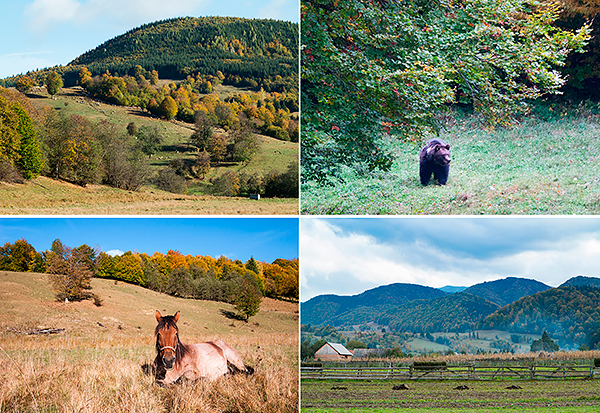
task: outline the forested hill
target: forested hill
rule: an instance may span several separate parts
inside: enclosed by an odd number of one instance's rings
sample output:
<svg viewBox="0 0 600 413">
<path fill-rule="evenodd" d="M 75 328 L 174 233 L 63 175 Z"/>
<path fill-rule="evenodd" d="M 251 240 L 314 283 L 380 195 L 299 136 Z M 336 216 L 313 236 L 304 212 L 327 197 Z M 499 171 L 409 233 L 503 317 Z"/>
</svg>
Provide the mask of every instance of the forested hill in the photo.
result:
<svg viewBox="0 0 600 413">
<path fill-rule="evenodd" d="M 414 284 L 398 283 L 377 287 L 366 291 L 360 294 L 352 296 L 322 295 L 315 297 L 302 304 L 301 308 L 302 319 L 302 323 L 316 325 L 331 323 L 337 318 L 347 313 L 355 312 L 360 306 L 363 313 L 366 309 L 373 308 L 375 313 L 379 313 L 381 306 L 393 306 L 418 299 L 423 299 L 434 298 L 447 295 L 442 291 L 429 287 Z"/>
<path fill-rule="evenodd" d="M 487 317 L 480 323 L 479 328 L 486 329 L 498 329 L 518 333 L 535 333 L 540 334 L 545 330 L 554 338 L 558 338 L 561 346 L 571 344 L 576 346 L 587 345 L 591 348 L 597 347 L 600 343 L 600 289 L 588 286 L 554 288 L 534 295 L 524 297 L 517 301 L 500 309 Z"/>
<path fill-rule="evenodd" d="M 575 286 L 585 286 L 600 287 L 600 278 L 595 277 L 581 276 L 577 276 L 571 278 L 562 284 L 561 283 L 560 287 Z"/>
<path fill-rule="evenodd" d="M 298 71 L 298 50 L 299 28 L 297 23 L 283 21 L 236 18 L 230 17 L 185 17 L 165 20 L 147 24 L 116 37 L 85 53 L 64 67 L 52 68 L 63 76 L 66 85 L 74 85 L 77 80 L 77 74 L 82 67 L 87 67 L 93 76 L 103 74 L 108 70 L 111 74 L 126 75 L 133 75 L 135 66 L 139 65 L 148 72 L 156 70 L 162 79 L 184 79 L 190 74 L 198 73 L 212 75 L 219 71 L 226 77 L 231 76 L 240 78 L 257 79 L 297 77 Z"/>
<path fill-rule="evenodd" d="M 532 295 L 550 289 L 551 287 L 538 281 L 531 279 L 513 277 L 487 282 L 474 285 L 463 291 L 483 298 L 497 304 L 501 307 L 516 301 L 525 296 Z"/>
<path fill-rule="evenodd" d="M 298 25 L 290 22 L 267 20 L 255 20 L 226 17 L 207 17 L 197 18 L 188 17 L 166 20 L 144 25 L 108 41 L 74 60 L 70 65 L 84 65 L 95 75 L 107 70 L 121 74 L 126 74 L 138 64 L 148 71 L 157 70 L 161 78 L 179 78 L 193 72 L 213 74 L 221 70 L 225 75 L 234 73 L 242 77 L 261 78 L 277 74 L 285 77 L 297 71 L 298 45 Z"/>
</svg>

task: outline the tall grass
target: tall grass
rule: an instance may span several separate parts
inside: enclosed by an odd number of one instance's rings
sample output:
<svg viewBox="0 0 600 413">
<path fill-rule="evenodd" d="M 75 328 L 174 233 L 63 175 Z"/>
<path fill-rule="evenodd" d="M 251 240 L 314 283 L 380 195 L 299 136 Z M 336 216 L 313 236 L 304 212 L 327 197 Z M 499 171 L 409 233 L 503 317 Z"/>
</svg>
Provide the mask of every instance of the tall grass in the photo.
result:
<svg viewBox="0 0 600 413">
<path fill-rule="evenodd" d="M 144 373 L 143 365 L 152 363 L 155 353 L 152 344 L 140 337 L 113 339 L 110 335 L 88 339 L 67 336 L 61 337 L 25 337 L 11 333 L 2 333 L 0 340 L 0 412 L 113 412 L 117 411 L 140 412 L 296 412 L 298 408 L 298 384 L 297 339 L 294 335 L 271 334 L 262 336 L 258 347 L 250 338 L 223 337 L 227 342 L 239 351 L 246 363 L 255 367 L 255 374 L 251 376 L 238 375 L 226 376 L 213 382 L 202 380 L 162 387 L 155 385 L 153 376 Z"/>
<path fill-rule="evenodd" d="M 447 129 L 440 136 L 451 145 L 452 157 L 449 182 L 446 186 L 430 185 L 422 188 L 418 178 L 420 144 L 400 142 L 392 137 L 382 138 L 382 145 L 395 155 L 396 160 L 389 172 L 370 172 L 360 168 L 343 168 L 337 180 L 333 180 L 331 186 L 321 186 L 311 180 L 302 184 L 301 211 L 305 214 L 555 214 L 597 214 L 600 210 L 600 149 L 597 144 L 600 131 L 596 106 L 591 109 L 584 106 L 572 108 L 548 106 L 513 128 L 491 130 L 484 127 L 478 118 L 453 113 L 444 118 Z"/>
</svg>

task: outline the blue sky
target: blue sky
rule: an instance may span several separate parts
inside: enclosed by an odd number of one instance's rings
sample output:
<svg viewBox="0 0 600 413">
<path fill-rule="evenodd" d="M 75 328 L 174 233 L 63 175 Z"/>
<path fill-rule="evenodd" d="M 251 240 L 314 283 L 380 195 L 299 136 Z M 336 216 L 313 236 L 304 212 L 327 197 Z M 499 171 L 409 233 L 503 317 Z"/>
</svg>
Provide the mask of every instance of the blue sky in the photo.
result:
<svg viewBox="0 0 600 413">
<path fill-rule="evenodd" d="M 353 295 L 374 287 L 398 282 L 419 284 L 439 288 L 447 285 L 464 286 L 509 277 L 520 277 L 538 280 L 551 286 L 558 286 L 568 279 L 578 275 L 600 277 L 600 218 L 576 217 L 390 217 L 386 218 L 302 218 L 301 223 L 301 302 L 321 294 Z"/>
<path fill-rule="evenodd" d="M 265 18 L 299 22 L 299 0 L 232 0 L 226 1 L 210 0 L 4 0 L 0 3 L 0 15 L 3 21 L 0 30 L 0 78 L 6 77 L 60 64 L 65 65 L 80 55 L 108 40 L 142 24 L 174 17 L 189 16 L 225 16 L 255 18 Z"/>
<path fill-rule="evenodd" d="M 67 246 L 76 247 L 85 243 L 92 247 L 97 247 L 106 252 L 112 251 L 117 252 L 135 251 L 151 253 L 158 251 L 166 254 L 169 249 L 177 250 L 184 254 L 218 256 L 223 255 L 231 259 L 238 259 L 245 262 L 252 256 L 259 261 L 271 262 L 278 258 L 290 259 L 298 257 L 298 218 L 144 218 L 16 218 L 2 217 L 0 221 L 0 245 L 24 238 L 39 252 L 49 249 L 53 240 L 58 238 Z"/>
</svg>

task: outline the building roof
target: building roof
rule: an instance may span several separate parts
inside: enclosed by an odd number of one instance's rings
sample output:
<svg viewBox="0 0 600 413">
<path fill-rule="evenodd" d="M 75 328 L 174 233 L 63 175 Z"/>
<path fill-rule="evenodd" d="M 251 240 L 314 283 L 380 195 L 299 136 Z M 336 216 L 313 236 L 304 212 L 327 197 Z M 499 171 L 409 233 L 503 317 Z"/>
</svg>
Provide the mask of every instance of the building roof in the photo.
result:
<svg viewBox="0 0 600 413">
<path fill-rule="evenodd" d="M 353 354 L 352 352 L 345 348 L 342 344 L 334 343 L 326 343 L 329 345 L 339 354 L 345 356 L 352 356 Z"/>
</svg>

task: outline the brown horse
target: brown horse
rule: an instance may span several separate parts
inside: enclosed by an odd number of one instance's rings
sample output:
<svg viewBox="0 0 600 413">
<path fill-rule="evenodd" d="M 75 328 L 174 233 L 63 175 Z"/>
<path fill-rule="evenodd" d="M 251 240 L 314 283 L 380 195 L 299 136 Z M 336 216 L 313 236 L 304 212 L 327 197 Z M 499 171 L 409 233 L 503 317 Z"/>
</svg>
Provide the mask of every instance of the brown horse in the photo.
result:
<svg viewBox="0 0 600 413">
<path fill-rule="evenodd" d="M 194 344 L 184 344 L 179 340 L 177 323 L 180 315 L 179 311 L 173 316 L 162 316 L 157 309 L 156 316 L 158 324 L 155 330 L 157 355 L 154 361 L 156 372 L 155 381 L 159 384 L 170 384 L 181 378 L 193 380 L 203 378 L 213 380 L 229 373 L 242 372 L 248 374 L 255 372 L 252 367 L 244 365 L 239 353 L 222 341 L 218 340 Z"/>
</svg>

